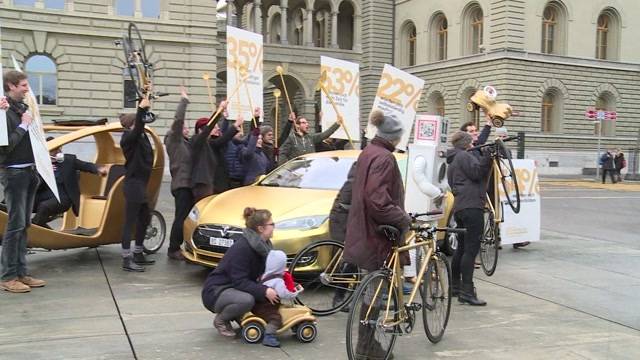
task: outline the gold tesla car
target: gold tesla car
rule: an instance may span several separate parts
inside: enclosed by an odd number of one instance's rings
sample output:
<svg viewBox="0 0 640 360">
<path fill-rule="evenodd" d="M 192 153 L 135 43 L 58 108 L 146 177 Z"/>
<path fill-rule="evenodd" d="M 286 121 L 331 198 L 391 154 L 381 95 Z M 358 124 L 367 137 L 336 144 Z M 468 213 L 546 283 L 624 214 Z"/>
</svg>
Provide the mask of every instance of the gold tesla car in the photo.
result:
<svg viewBox="0 0 640 360">
<path fill-rule="evenodd" d="M 291 260 L 299 251 L 311 242 L 330 239 L 328 221 L 330 210 L 338 191 L 346 180 L 349 169 L 361 151 L 351 150 L 307 154 L 289 161 L 252 185 L 232 190 L 206 198 L 197 203 L 190 213 L 184 224 L 185 245 L 182 254 L 191 262 L 211 267 L 215 267 L 226 251 L 234 243 L 234 238 L 242 232 L 244 221 L 242 217 L 243 209 L 248 206 L 269 209 L 276 224 L 272 240 L 275 248 L 283 250 Z M 406 169 L 406 154 L 396 154 L 401 169 Z"/>
</svg>

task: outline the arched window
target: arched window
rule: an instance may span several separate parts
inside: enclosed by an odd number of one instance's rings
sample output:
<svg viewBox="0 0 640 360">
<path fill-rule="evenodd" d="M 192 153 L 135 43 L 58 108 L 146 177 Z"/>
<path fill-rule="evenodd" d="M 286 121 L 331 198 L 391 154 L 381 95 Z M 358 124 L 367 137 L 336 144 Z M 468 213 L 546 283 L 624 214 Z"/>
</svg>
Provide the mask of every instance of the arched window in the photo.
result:
<svg viewBox="0 0 640 360">
<path fill-rule="evenodd" d="M 562 133 L 563 98 L 561 91 L 555 88 L 550 88 L 545 92 L 542 100 L 541 115 L 541 132 L 546 133 Z"/>
<path fill-rule="evenodd" d="M 276 44 L 280 44 L 281 38 L 281 15 L 279 14 L 275 14 L 271 17 L 269 25 L 269 34 L 268 39 L 269 43 Z"/>
<path fill-rule="evenodd" d="M 438 115 L 444 117 L 445 113 L 445 103 L 443 95 L 439 91 L 435 91 L 428 97 L 428 108 L 427 110 L 429 114 Z"/>
<path fill-rule="evenodd" d="M 473 96 L 477 89 L 473 87 L 468 87 L 462 92 L 461 101 L 461 113 L 460 122 L 459 126 L 470 121 L 474 123 L 478 129 L 480 128 L 479 123 L 480 125 L 480 111 L 475 111 L 471 112 L 467 110 L 467 104 L 469 103 L 471 96 Z"/>
<path fill-rule="evenodd" d="M 549 2 L 544 8 L 542 16 L 542 23 L 541 52 L 548 54 L 565 54 L 566 22 L 567 14 L 566 9 L 562 3 L 554 0 Z"/>
<path fill-rule="evenodd" d="M 408 34 L 408 65 L 411 66 L 416 64 L 416 48 L 417 34 L 416 27 L 412 24 Z"/>
<path fill-rule="evenodd" d="M 616 11 L 609 8 L 601 12 L 597 20 L 596 51 L 596 58 L 606 60 L 617 60 L 618 56 L 618 47 L 619 29 L 620 23 L 618 15 Z"/>
<path fill-rule="evenodd" d="M 316 12 L 314 18 L 314 26 L 313 31 L 314 43 L 316 47 L 327 47 L 328 30 L 328 26 L 330 15 L 328 11 L 320 10 Z"/>
<path fill-rule="evenodd" d="M 344 1 L 339 5 L 338 22 L 338 44 L 340 49 L 345 49 L 352 50 L 354 42 L 354 17 L 355 11 L 353 5 L 348 1 Z"/>
<path fill-rule="evenodd" d="M 297 8 L 299 9 L 294 10 L 291 17 L 292 21 L 292 25 L 291 27 L 292 31 L 291 35 L 291 43 L 294 45 L 303 45 L 304 41 L 303 37 L 304 17 L 303 13 L 301 8 Z"/>
<path fill-rule="evenodd" d="M 29 84 L 37 99 L 38 104 L 45 105 L 56 105 L 57 101 L 57 74 L 56 65 L 52 59 L 44 55 L 33 55 L 26 60 L 25 65 L 25 71 L 28 76 Z"/>
<path fill-rule="evenodd" d="M 448 23 L 447 19 L 445 15 L 440 13 L 433 17 L 430 27 L 431 38 L 430 55 L 429 57 L 431 61 L 441 61 L 447 59 L 448 33 Z"/>
<path fill-rule="evenodd" d="M 596 105 L 596 109 L 604 111 L 616 111 L 616 100 L 614 95 L 609 92 L 604 92 L 597 98 Z M 615 136 L 616 121 L 612 120 L 605 119 L 600 122 L 596 122 L 595 125 L 594 134 L 599 135 L 597 134 L 601 131 L 603 136 Z M 601 123 L 601 129 L 599 127 L 599 123 Z"/>
<path fill-rule="evenodd" d="M 463 34 L 463 54 L 468 55 L 480 53 L 482 50 L 483 42 L 484 20 L 482 9 L 478 3 L 473 3 L 468 6 L 463 13 L 463 22 L 464 26 L 462 34 Z"/>
</svg>

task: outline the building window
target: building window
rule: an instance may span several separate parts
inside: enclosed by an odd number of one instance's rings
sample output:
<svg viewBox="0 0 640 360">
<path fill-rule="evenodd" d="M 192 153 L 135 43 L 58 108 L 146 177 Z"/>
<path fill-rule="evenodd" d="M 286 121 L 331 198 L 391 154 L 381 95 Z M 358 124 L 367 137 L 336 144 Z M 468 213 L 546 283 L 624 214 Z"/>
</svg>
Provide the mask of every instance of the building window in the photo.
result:
<svg viewBox="0 0 640 360">
<path fill-rule="evenodd" d="M 136 69 L 124 68 L 123 73 L 124 78 L 123 85 L 123 108 L 136 108 L 137 93 L 135 83 L 131 76 L 131 71 L 133 71 L 135 76 Z"/>
<path fill-rule="evenodd" d="M 130 0 L 116 0 L 115 5 L 116 15 L 123 16 L 128 16 L 133 17 L 135 12 L 135 6 L 134 1 Z"/>
<path fill-rule="evenodd" d="M 619 20 L 616 10 L 610 9 L 605 9 L 599 16 L 597 22 L 596 49 L 596 58 L 604 60 L 616 60 L 618 51 L 617 51 Z"/>
<path fill-rule="evenodd" d="M 463 38 L 463 54 L 468 55 L 482 53 L 483 41 L 484 21 L 482 9 L 478 3 L 473 3 L 467 7 L 463 13 L 463 30 L 462 34 Z"/>
<path fill-rule="evenodd" d="M 317 47 L 327 47 L 327 24 L 329 17 L 329 13 L 325 11 L 317 11 L 315 15 L 314 27 L 313 31 L 314 41 L 314 45 Z"/>
<path fill-rule="evenodd" d="M 293 45 L 303 45 L 304 43 L 303 34 L 304 36 L 304 17 L 302 9 L 298 9 L 293 12 L 292 21 L 293 25 L 292 30 L 293 31 L 292 42 Z"/>
<path fill-rule="evenodd" d="M 440 116 L 444 117 L 445 113 L 445 103 L 443 95 L 438 91 L 436 91 L 428 97 L 428 113 L 431 114 Z"/>
<path fill-rule="evenodd" d="M 410 67 L 411 66 L 416 64 L 416 48 L 417 32 L 415 26 L 412 26 L 409 32 L 408 41 L 408 46 L 409 52 L 408 57 Z"/>
<path fill-rule="evenodd" d="M 275 44 L 279 44 L 281 41 L 281 15 L 279 14 L 274 14 L 270 20 L 269 27 L 269 32 L 268 41 L 271 43 Z"/>
<path fill-rule="evenodd" d="M 354 43 L 354 35 L 355 37 L 354 28 L 355 27 L 354 20 L 355 10 L 352 4 L 348 1 L 344 1 L 340 4 L 339 8 L 337 30 L 338 28 L 338 44 L 340 49 L 345 49 L 352 50 Z"/>
<path fill-rule="evenodd" d="M 30 86 L 36 97 L 38 104 L 45 105 L 56 105 L 57 99 L 57 74 L 56 65 L 52 59 L 44 55 L 33 55 L 26 60 L 25 65 L 25 71 L 28 76 Z"/>
<path fill-rule="evenodd" d="M 65 0 L 45 0 L 44 3 L 46 9 L 50 9 L 63 10 L 65 6 Z"/>
<path fill-rule="evenodd" d="M 552 54 L 565 54 L 566 23 L 567 15 L 566 9 L 562 3 L 554 0 L 548 3 L 543 10 L 542 19 L 541 48 L 541 53 Z"/>
<path fill-rule="evenodd" d="M 398 57 L 398 62 L 403 66 L 412 66 L 416 64 L 417 60 L 417 31 L 415 26 L 413 22 L 408 21 L 402 25 L 399 32 L 400 36 L 398 43 L 399 44 Z"/>
<path fill-rule="evenodd" d="M 442 14 L 438 21 L 437 44 L 437 60 L 441 61 L 447 59 L 447 50 L 448 28 L 448 23 L 446 18 Z"/>
<path fill-rule="evenodd" d="M 141 10 L 142 14 L 143 17 L 148 18 L 160 18 L 160 0 L 142 0 L 141 4 L 142 8 Z"/>
<path fill-rule="evenodd" d="M 562 124 L 561 122 L 563 109 L 562 96 L 559 90 L 554 88 L 546 90 L 542 100 L 541 117 L 541 133 L 558 133 L 562 132 Z"/>
<path fill-rule="evenodd" d="M 31 7 L 35 6 L 35 0 L 15 0 L 13 1 L 14 5 L 25 6 L 31 6 Z"/>
</svg>

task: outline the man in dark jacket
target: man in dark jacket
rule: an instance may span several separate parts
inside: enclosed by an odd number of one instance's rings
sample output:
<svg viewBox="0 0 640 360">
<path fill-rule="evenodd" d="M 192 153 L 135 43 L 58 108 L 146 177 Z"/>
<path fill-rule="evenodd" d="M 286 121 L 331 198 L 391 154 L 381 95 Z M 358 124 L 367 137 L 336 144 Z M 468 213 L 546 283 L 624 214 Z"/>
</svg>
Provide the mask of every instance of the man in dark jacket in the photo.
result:
<svg viewBox="0 0 640 360">
<path fill-rule="evenodd" d="M 61 148 L 57 148 L 50 151 L 60 200 L 56 199 L 52 191 L 46 186 L 41 186 L 36 196 L 36 214 L 32 220 L 32 223 L 44 227 L 48 227 L 47 223 L 54 219 L 57 215 L 62 214 L 70 208 L 77 217 L 79 213 L 80 191 L 78 171 L 86 172 L 103 176 L 107 174 L 106 168 L 102 166 L 98 167 L 92 163 L 79 160 L 72 154 L 63 154 Z M 47 141 L 53 140 L 53 137 L 48 137 Z"/>
<path fill-rule="evenodd" d="M 191 145 L 189 142 L 189 130 L 185 123 L 186 109 L 189 103 L 188 96 L 185 87 L 180 87 L 181 99 L 175 114 L 174 121 L 166 135 L 164 141 L 169 158 L 170 172 L 172 177 L 171 184 L 171 192 L 174 197 L 175 203 L 175 211 L 174 220 L 170 234 L 170 240 L 167 254 L 170 259 L 179 260 L 185 260 L 179 249 L 183 241 L 183 223 L 194 204 L 194 200 L 191 187 L 192 161 Z"/>
<path fill-rule="evenodd" d="M 376 135 L 358 157 L 352 189 L 351 204 L 349 211 L 344 252 L 345 261 L 359 266 L 361 270 L 372 271 L 379 269 L 391 251 L 393 245 L 386 236 L 377 231 L 379 225 L 391 225 L 403 231 L 410 225 L 411 219 L 404 209 L 404 189 L 401 174 L 393 152 L 400 140 L 404 129 L 400 120 L 392 115 L 384 115 L 381 111 L 377 110 L 371 113 L 370 121 L 377 129 Z M 356 352 L 357 358 L 378 358 L 385 353 L 375 336 L 375 329 L 370 326 L 362 325 L 358 328 Z M 376 318 L 381 308 L 380 304 L 371 307 L 366 303 L 361 307 L 360 320 Z"/>
<path fill-rule="evenodd" d="M 611 182 L 615 184 L 617 182 L 615 178 L 615 172 L 616 174 L 614 156 L 610 150 L 607 150 L 601 157 L 600 161 L 602 165 L 602 183 L 604 184 L 606 182 L 606 178 L 607 172 L 610 176 Z"/>
<path fill-rule="evenodd" d="M 328 129 L 321 133 L 309 134 L 309 124 L 307 119 L 300 115 L 295 121 L 298 131 L 294 131 L 282 145 L 279 162 L 283 163 L 296 157 L 306 154 L 315 152 L 315 146 L 324 140 L 330 137 L 334 132 L 338 130 L 340 126 L 339 122 L 333 123 Z"/>
<path fill-rule="evenodd" d="M 447 162 L 449 166 L 447 174 L 449 183 L 454 197 L 453 213 L 458 226 L 467 230 L 465 236 L 459 236 L 458 246 L 452 260 L 452 288 L 459 289 L 459 301 L 473 305 L 487 305 L 484 301 L 477 299 L 473 282 L 474 262 L 479 250 L 484 226 L 484 209 L 486 201 L 487 184 L 489 172 L 491 165 L 491 157 L 482 152 L 478 156 L 466 151 L 472 146 L 472 136 L 465 131 L 458 131 L 452 137 L 453 148 L 447 151 Z"/>
<path fill-rule="evenodd" d="M 143 253 L 143 243 L 150 220 L 150 210 L 147 195 L 147 187 L 153 164 L 153 149 L 145 131 L 145 124 L 143 120 L 151 105 L 149 99 L 145 98 L 139 102 L 136 114 L 125 114 L 120 117 L 120 122 L 125 130 L 122 135 L 120 145 L 125 157 L 125 172 L 123 190 L 125 198 L 125 220 L 122 233 L 122 255 L 123 259 L 122 270 L 129 271 L 142 272 L 146 269 L 142 265 L 153 265 L 155 261 L 146 258 Z M 132 257 L 130 248 L 131 244 L 131 234 L 135 226 L 135 246 Z"/>
<path fill-rule="evenodd" d="M 8 71 L 3 76 L 3 85 L 6 96 L 0 102 L 0 108 L 6 112 L 6 130 L 8 138 L 8 145 L 0 147 L 0 182 L 3 186 L 5 199 L 8 211 L 8 218 L 4 235 L 0 262 L 1 266 L 0 289 L 14 293 L 22 293 L 29 292 L 31 288 L 46 286 L 46 282 L 32 277 L 28 274 L 26 261 L 27 245 L 27 230 L 30 225 L 30 216 L 39 182 L 39 178 L 35 165 L 33 151 L 28 130 L 33 120 L 27 106 L 23 101 L 29 90 L 27 76 L 23 73 L 16 71 Z"/>
<path fill-rule="evenodd" d="M 195 125 L 196 133 L 191 141 L 193 158 L 192 180 L 194 197 L 196 203 L 203 198 L 227 190 L 229 186 L 228 176 L 223 155 L 223 150 L 227 144 L 239 130 L 242 125 L 242 118 L 237 119 L 233 125 L 226 127 L 226 119 L 219 113 L 220 122 L 215 120 L 208 125 L 210 118 L 199 118 Z M 222 101 L 219 106 L 226 108 L 228 103 L 226 101 Z M 221 130 L 220 120 L 225 131 Z"/>
</svg>

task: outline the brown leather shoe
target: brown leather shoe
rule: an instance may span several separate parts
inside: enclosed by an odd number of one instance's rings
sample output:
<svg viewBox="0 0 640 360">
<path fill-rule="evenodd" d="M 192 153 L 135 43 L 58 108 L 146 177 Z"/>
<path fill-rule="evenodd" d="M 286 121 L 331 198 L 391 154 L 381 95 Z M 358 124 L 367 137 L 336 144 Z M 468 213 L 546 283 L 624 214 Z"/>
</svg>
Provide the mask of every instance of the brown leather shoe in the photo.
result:
<svg viewBox="0 0 640 360">
<path fill-rule="evenodd" d="M 39 279 L 34 278 L 30 276 L 26 276 L 24 277 L 20 277 L 19 276 L 18 281 L 32 288 L 36 288 L 43 287 L 46 285 L 46 281 Z"/>
<path fill-rule="evenodd" d="M 31 288 L 23 283 L 17 280 L 18 279 L 14 279 L 12 280 L 7 281 L 3 282 L 0 282 L 0 288 L 6 291 L 13 293 L 26 293 L 31 291 Z"/>
<path fill-rule="evenodd" d="M 168 258 L 173 259 L 171 260 L 184 261 L 185 259 L 185 258 L 180 249 L 175 251 L 169 251 L 167 254 Z"/>
</svg>

